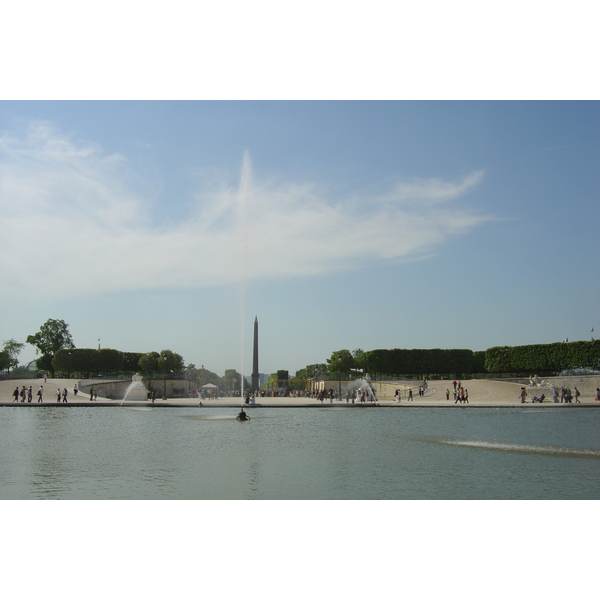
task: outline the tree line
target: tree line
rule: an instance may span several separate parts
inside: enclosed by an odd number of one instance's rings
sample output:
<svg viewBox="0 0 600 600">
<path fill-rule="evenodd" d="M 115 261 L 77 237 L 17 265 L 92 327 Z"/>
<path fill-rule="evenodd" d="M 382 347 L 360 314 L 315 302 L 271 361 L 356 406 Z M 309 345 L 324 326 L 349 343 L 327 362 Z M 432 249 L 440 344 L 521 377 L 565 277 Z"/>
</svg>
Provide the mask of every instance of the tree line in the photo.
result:
<svg viewBox="0 0 600 600">
<path fill-rule="evenodd" d="M 419 378 L 424 376 L 447 375 L 455 376 L 482 373 L 529 373 L 548 374 L 576 368 L 600 369 L 600 340 L 561 343 L 494 347 L 481 352 L 464 349 L 379 349 L 368 351 L 360 349 L 334 351 L 325 364 L 310 365 L 296 372 L 296 377 L 290 377 L 288 371 L 281 370 L 271 376 L 268 384 L 274 387 L 303 388 L 307 379 L 323 375 L 332 379 L 365 374 Z M 75 348 L 68 326 L 63 320 L 48 319 L 37 333 L 27 337 L 27 343 L 35 345 L 41 356 L 37 361 L 37 368 L 53 373 L 98 373 L 109 374 L 121 372 L 130 373 L 140 371 L 144 373 L 186 373 L 187 379 L 197 379 L 200 385 L 211 383 L 223 389 L 236 390 L 240 388 L 242 375 L 233 369 L 226 370 L 224 376 L 220 377 L 204 368 L 198 369 L 192 364 L 185 366 L 182 356 L 168 349 L 160 352 L 136 353 L 107 349 Z M 18 365 L 17 357 L 24 344 L 9 339 L 0 352 L 0 370 L 10 370 Z M 250 383 L 245 379 L 245 389 Z"/>
<path fill-rule="evenodd" d="M 397 376 L 403 378 L 419 378 L 425 375 L 472 373 L 484 372 L 484 352 L 476 352 L 466 349 L 400 349 L 396 348 L 365 351 L 358 349 L 353 351 L 345 350 L 335 351 L 327 362 L 327 375 L 336 378 L 343 374 L 353 374 L 366 373 L 389 376 Z"/>
<path fill-rule="evenodd" d="M 495 373 L 514 372 L 547 373 L 579 368 L 596 369 L 600 368 L 600 339 L 590 341 L 582 341 L 533 345 L 493 347 L 485 351 L 485 368 L 487 372 Z"/>
<path fill-rule="evenodd" d="M 144 373 L 169 372 L 180 374 L 184 369 L 184 361 L 180 355 L 169 350 L 163 350 L 159 352 L 142 353 L 122 352 L 114 349 L 64 348 L 55 352 L 52 359 L 53 371 L 69 374 L 74 373 L 86 374 L 89 378 L 90 373 L 100 373 L 107 374 L 124 372 L 133 373 L 140 371 Z"/>
<path fill-rule="evenodd" d="M 537 373 L 556 373 L 564 370 L 580 368 L 589 369 L 600 369 L 600 340 L 516 346 L 493 347 L 483 351 L 474 351 L 465 349 L 379 349 L 370 351 L 354 350 L 341 350 L 333 352 L 326 365 L 326 375 L 331 378 L 337 378 L 341 375 L 352 375 L 363 373 L 410 378 L 420 378 L 424 376 L 445 375 L 455 376 L 472 374 Z"/>
<path fill-rule="evenodd" d="M 68 324 L 59 319 L 48 319 L 40 328 L 37 333 L 27 336 L 26 342 L 35 346 L 37 353 L 41 355 L 36 361 L 36 365 L 39 370 L 49 372 L 53 377 L 56 372 L 67 375 L 78 374 L 87 377 L 97 374 L 110 375 L 120 373 L 132 373 L 139 372 L 150 375 L 184 374 L 186 379 L 198 382 L 199 386 L 210 384 L 216 385 L 223 390 L 240 390 L 242 375 L 234 369 L 227 369 L 223 378 L 203 367 L 198 368 L 192 363 L 186 365 L 182 356 L 170 350 L 155 351 L 146 353 L 124 352 L 113 349 L 76 348 L 69 330 Z M 12 339 L 5 342 L 0 354 L 0 371 L 9 371 L 19 365 L 18 356 L 25 344 Z M 249 387 L 246 379 L 245 388 Z"/>
</svg>

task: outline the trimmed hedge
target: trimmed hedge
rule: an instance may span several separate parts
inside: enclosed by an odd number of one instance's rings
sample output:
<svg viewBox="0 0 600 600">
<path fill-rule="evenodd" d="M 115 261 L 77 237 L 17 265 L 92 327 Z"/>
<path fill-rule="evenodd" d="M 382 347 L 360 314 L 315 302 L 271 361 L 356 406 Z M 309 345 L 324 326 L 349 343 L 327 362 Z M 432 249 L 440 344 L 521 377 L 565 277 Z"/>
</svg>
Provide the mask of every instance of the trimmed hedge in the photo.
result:
<svg viewBox="0 0 600 600">
<path fill-rule="evenodd" d="M 484 353 L 465 349 L 393 349 L 389 350 L 379 349 L 366 352 L 364 366 L 369 373 L 391 375 L 412 375 L 453 374 L 481 372 L 484 367 Z"/>
<path fill-rule="evenodd" d="M 99 349 L 72 348 L 74 349 L 62 349 L 57 351 L 54 355 L 52 362 L 55 370 L 63 373 L 86 372 L 91 372 L 114 373 L 122 371 L 124 366 L 124 353 L 117 350 L 105 348 Z"/>
<path fill-rule="evenodd" d="M 600 369 L 600 340 L 562 343 L 493 347 L 483 352 L 475 352 L 463 349 L 379 349 L 365 352 L 364 369 L 372 374 L 412 376 L 416 377 L 439 374 L 512 373 L 556 373 L 567 369 L 582 368 Z"/>
<path fill-rule="evenodd" d="M 566 369 L 581 368 L 588 368 L 597 369 L 600 365 L 600 340 L 594 340 L 589 342 L 585 341 L 517 346 L 513 347 L 507 346 L 489 348 L 485 353 L 485 370 L 491 373 L 524 372 L 536 373 L 549 372 L 559 372 Z"/>
</svg>

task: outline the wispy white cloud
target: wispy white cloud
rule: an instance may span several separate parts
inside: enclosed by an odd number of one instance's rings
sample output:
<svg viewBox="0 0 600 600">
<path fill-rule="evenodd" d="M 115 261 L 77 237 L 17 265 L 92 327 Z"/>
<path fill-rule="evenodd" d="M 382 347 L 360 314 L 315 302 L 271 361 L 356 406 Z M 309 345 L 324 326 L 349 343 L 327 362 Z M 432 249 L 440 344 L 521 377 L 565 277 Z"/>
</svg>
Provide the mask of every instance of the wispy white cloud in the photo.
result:
<svg viewBox="0 0 600 600">
<path fill-rule="evenodd" d="M 313 183 L 249 181 L 242 192 L 214 174 L 200 179 L 189 218 L 168 227 L 158 227 L 152 217 L 153 200 L 134 190 L 127 157 L 106 154 L 96 145 L 75 142 L 46 124 L 32 124 L 26 135 L 4 134 L 0 137 L 0 221 L 2 228 L 0 267 L 1 293 L 17 298 L 28 296 L 52 298 L 139 289 L 208 287 L 240 281 L 243 268 L 249 280 L 298 277 L 322 274 L 341 269 L 354 269 L 380 260 L 417 258 L 431 252 L 451 236 L 465 234 L 488 219 L 473 210 L 458 205 L 461 197 L 482 182 L 483 172 L 473 172 L 457 182 L 432 179 L 395 183 L 384 193 L 332 199 L 323 186 Z"/>
</svg>

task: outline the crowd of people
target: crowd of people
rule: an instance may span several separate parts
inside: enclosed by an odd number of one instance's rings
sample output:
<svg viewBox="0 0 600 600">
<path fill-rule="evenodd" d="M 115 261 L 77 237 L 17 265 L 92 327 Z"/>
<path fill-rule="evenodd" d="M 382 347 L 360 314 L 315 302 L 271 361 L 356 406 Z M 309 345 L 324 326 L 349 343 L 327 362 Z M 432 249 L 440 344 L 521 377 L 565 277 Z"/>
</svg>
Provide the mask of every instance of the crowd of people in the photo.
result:
<svg viewBox="0 0 600 600">
<path fill-rule="evenodd" d="M 332 388 L 325 390 L 275 390 L 245 391 L 245 404 L 255 403 L 257 398 L 287 397 L 294 398 L 312 398 L 322 403 L 338 401 L 350 403 L 377 403 L 373 390 L 363 387 L 358 389 L 336 390 Z M 554 403 L 580 403 L 581 392 L 574 385 L 572 390 L 567 386 L 553 388 L 552 399 Z M 452 381 L 453 391 L 446 389 L 446 400 L 449 401 L 451 392 L 455 404 L 459 403 L 464 404 L 469 403 L 469 393 L 460 381 Z M 31 403 L 33 399 L 33 386 L 23 385 L 20 389 L 17 385 L 12 394 L 14 402 Z M 395 389 L 394 402 L 400 403 L 402 399 L 413 402 L 413 388 Z M 57 389 L 56 396 L 56 403 L 67 403 L 68 391 L 66 387 Z M 418 397 L 424 397 L 428 388 L 427 379 L 418 388 Z M 519 396 L 520 403 L 527 403 L 528 394 L 526 387 L 522 387 Z M 531 403 L 542 403 L 547 399 L 544 393 L 531 397 Z M 43 403 L 44 387 L 42 384 L 36 394 L 38 403 Z M 92 387 L 89 392 L 89 401 L 97 401 L 98 391 Z M 194 392 L 203 399 L 218 398 L 218 394 L 200 393 Z M 154 403 L 156 396 L 156 390 L 152 389 L 147 392 L 147 399 Z M 594 400 L 600 403 L 600 388 L 596 388 Z M 78 395 L 77 383 L 73 389 L 74 397 Z"/>
<path fill-rule="evenodd" d="M 262 390 L 257 392 L 249 390 L 245 396 L 245 404 L 254 404 L 257 398 L 287 397 L 294 398 L 309 398 L 314 399 L 323 403 L 327 401 L 331 403 L 338 401 L 349 403 L 358 403 L 377 402 L 375 395 L 372 390 L 362 388 L 351 390 L 350 389 L 339 391 L 332 388 L 325 390 L 302 391 L 290 390 L 283 392 Z"/>
<path fill-rule="evenodd" d="M 463 386 L 461 381 L 453 380 L 453 394 L 454 404 L 459 403 L 464 404 L 469 403 L 469 394 L 467 389 Z M 446 393 L 446 399 L 449 400 L 450 392 L 447 388 Z"/>
<path fill-rule="evenodd" d="M 559 391 L 558 387 L 553 388 L 552 397 L 554 403 L 573 403 L 573 398 L 576 403 L 581 403 L 579 399 L 581 395 L 581 393 L 575 385 L 572 392 L 569 387 L 562 386 Z M 520 403 L 527 403 L 526 399 L 528 396 L 527 391 L 525 387 L 521 387 L 520 396 Z M 539 396 L 533 396 L 531 402 L 532 403 L 543 403 L 546 397 L 543 393 Z M 595 400 L 600 402 L 600 391 L 597 387 Z"/>
<path fill-rule="evenodd" d="M 21 389 L 17 386 L 12 394 L 13 398 L 13 402 L 20 402 L 22 403 L 27 402 L 31 403 L 33 399 L 33 385 L 28 388 L 25 384 Z M 68 403 L 67 397 L 69 393 L 67 387 L 61 389 L 60 386 L 56 392 L 56 403 Z M 43 403 L 44 388 L 42 384 L 36 394 L 38 403 Z M 90 401 L 97 400 L 97 393 L 92 388 L 90 391 Z M 75 397 L 77 396 L 79 391 L 76 383 L 73 389 L 73 393 Z"/>
</svg>

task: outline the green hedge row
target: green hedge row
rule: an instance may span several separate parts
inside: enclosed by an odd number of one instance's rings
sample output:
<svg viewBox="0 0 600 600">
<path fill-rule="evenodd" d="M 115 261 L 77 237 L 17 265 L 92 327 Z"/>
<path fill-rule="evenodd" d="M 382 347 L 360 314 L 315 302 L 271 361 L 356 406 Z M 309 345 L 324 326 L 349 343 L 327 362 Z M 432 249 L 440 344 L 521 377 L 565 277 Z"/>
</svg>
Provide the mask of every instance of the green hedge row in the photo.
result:
<svg viewBox="0 0 600 600">
<path fill-rule="evenodd" d="M 102 373 L 135 372 L 140 370 L 139 361 L 143 354 L 137 353 L 123 352 L 107 348 L 99 349 L 74 348 L 72 349 L 61 349 L 56 352 L 52 360 L 52 364 L 55 370 L 64 373 Z"/>
<path fill-rule="evenodd" d="M 372 373 L 391 375 L 397 375 L 402 374 L 406 376 L 444 374 L 478 373 L 484 371 L 484 352 L 476 352 L 464 349 L 393 349 L 389 350 L 380 349 L 365 352 L 364 363 L 367 372 Z"/>
<path fill-rule="evenodd" d="M 507 346 L 490 348 L 485 351 L 485 370 L 490 373 L 511 372 L 559 372 L 563 370 L 577 368 L 587 368 L 598 369 L 600 365 L 600 340 L 563 343 L 528 345 L 511 347 Z"/>
<path fill-rule="evenodd" d="M 559 372 L 567 369 L 580 368 L 600 369 L 600 340 L 594 340 L 589 342 L 583 341 L 578 342 L 496 347 L 490 348 L 484 352 L 476 352 L 460 349 L 379 349 L 365 352 L 364 369 L 371 374 L 417 376 L 444 374 L 505 373 L 540 373 Z"/>
</svg>

